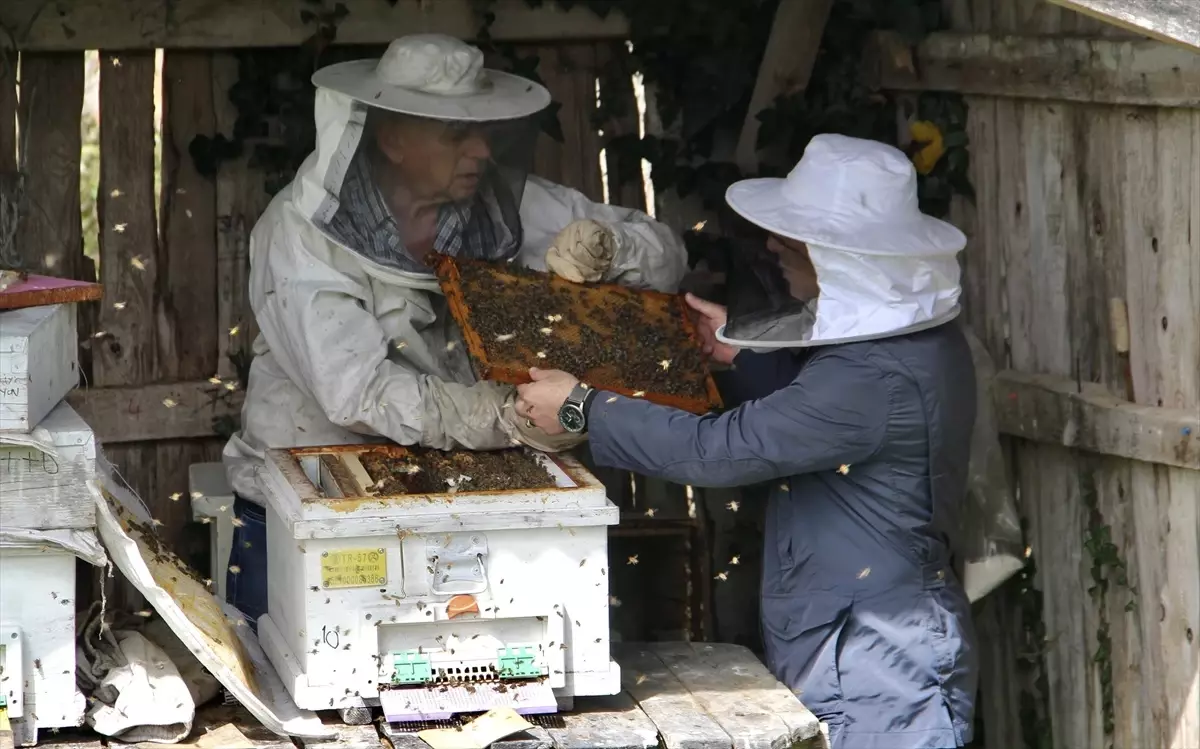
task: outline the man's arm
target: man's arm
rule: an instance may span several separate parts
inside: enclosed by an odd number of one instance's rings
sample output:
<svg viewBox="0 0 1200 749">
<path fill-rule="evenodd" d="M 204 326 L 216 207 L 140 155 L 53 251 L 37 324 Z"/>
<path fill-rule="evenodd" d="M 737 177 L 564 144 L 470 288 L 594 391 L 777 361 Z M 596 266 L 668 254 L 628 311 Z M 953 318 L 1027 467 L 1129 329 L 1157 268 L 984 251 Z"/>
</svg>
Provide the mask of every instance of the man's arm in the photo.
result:
<svg viewBox="0 0 1200 749">
<path fill-rule="evenodd" d="M 614 246 L 613 259 L 602 280 L 639 288 L 649 288 L 671 293 L 675 292 L 687 271 L 687 254 L 681 238 L 667 226 L 638 210 L 594 202 L 578 191 L 531 175 L 527 180 L 520 210 L 524 238 L 521 259 L 525 265 L 538 270 L 546 270 L 545 253 L 560 231 L 574 221 L 588 218 L 612 231 Z"/>
<path fill-rule="evenodd" d="M 867 361 L 829 351 L 810 362 L 793 382 L 772 394 L 720 415 L 697 416 L 638 400 L 598 393 L 589 405 L 588 424 L 590 449 L 595 463 L 694 486 L 719 487 L 752 484 L 798 474 L 827 470 L 869 459 L 876 451 L 884 438 L 890 407 L 890 387 L 883 373 Z"/>
<path fill-rule="evenodd" d="M 261 250 L 270 271 L 261 277 L 266 287 L 256 291 L 256 317 L 276 359 L 291 380 L 311 394 L 331 422 L 357 433 L 383 436 L 402 444 L 418 444 L 438 448 L 495 449 L 513 444 L 512 388 L 489 382 L 468 386 L 425 375 L 388 358 L 388 342 L 378 321 L 369 310 L 371 295 L 365 284 L 329 265 L 320 255 L 305 250 L 300 235 L 277 230 L 259 233 L 262 240 L 273 244 Z"/>
</svg>

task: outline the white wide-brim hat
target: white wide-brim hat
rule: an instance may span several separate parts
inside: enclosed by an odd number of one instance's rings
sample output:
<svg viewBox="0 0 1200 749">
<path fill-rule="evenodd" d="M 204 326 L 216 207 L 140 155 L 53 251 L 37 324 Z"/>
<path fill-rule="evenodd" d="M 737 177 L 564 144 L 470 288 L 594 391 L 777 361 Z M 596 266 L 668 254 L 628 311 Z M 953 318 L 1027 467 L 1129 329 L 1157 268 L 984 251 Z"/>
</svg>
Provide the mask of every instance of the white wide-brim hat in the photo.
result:
<svg viewBox="0 0 1200 749">
<path fill-rule="evenodd" d="M 450 36 L 438 34 L 409 35 L 395 40 L 379 60 L 358 60 L 327 66 L 315 72 L 312 78 L 313 85 L 335 91 L 368 105 L 400 113 L 444 120 L 482 122 L 518 119 L 538 113 L 551 103 L 551 96 L 543 86 L 519 76 L 483 67 L 483 53 L 477 48 Z"/>
<path fill-rule="evenodd" d="M 898 149 L 880 142 L 824 133 L 812 138 L 802 157 L 787 178 L 757 178 L 737 182 L 727 189 L 726 202 L 741 216 L 767 231 L 788 238 L 856 254 L 923 257 L 958 254 L 966 245 L 966 236 L 953 225 L 922 213 L 918 206 L 916 172 L 910 160 Z"/>
</svg>

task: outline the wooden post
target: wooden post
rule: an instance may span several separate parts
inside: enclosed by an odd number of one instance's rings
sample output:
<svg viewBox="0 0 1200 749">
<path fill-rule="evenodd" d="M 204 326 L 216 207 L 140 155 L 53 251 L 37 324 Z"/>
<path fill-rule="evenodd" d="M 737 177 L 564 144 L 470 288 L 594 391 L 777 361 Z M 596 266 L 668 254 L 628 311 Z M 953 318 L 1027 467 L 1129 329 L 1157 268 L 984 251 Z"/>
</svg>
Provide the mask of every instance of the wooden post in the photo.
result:
<svg viewBox="0 0 1200 749">
<path fill-rule="evenodd" d="M 736 148 L 736 162 L 745 174 L 757 172 L 757 151 L 756 144 L 759 128 L 758 115 L 779 96 L 802 91 L 809 80 L 832 4 L 832 0 L 781 0 L 764 54 L 751 100 Z"/>
<path fill-rule="evenodd" d="M 18 55 L 15 50 L 0 49 L 0 174 L 15 172 L 17 167 L 16 156 L 17 152 L 16 137 L 17 103 L 17 77 Z"/>
<path fill-rule="evenodd" d="M 83 266 L 79 185 L 81 144 L 80 117 L 83 102 L 84 72 L 82 53 L 27 54 L 22 55 L 20 108 L 21 138 L 25 150 L 20 160 L 26 166 L 24 213 L 17 239 L 17 246 L 27 270 L 51 275 L 89 279 Z"/>
</svg>

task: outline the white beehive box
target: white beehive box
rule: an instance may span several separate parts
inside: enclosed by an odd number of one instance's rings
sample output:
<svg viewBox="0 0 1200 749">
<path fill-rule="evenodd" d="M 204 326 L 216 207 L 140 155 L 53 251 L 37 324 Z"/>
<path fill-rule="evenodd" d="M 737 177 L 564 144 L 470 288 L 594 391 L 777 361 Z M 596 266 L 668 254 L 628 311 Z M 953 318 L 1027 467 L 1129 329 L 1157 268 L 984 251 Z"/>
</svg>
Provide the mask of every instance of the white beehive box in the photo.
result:
<svg viewBox="0 0 1200 749">
<path fill-rule="evenodd" d="M 603 485 L 572 458 L 534 453 L 557 482 L 557 489 L 372 496 L 369 476 L 358 457 L 376 449 L 403 456 L 405 448 L 357 446 L 269 451 L 263 481 L 268 499 L 269 609 L 259 622 L 259 640 L 299 706 L 318 710 L 376 704 L 381 689 L 411 689 L 458 681 L 495 679 L 498 669 L 524 653 L 517 671 L 553 688 L 555 697 L 616 694 L 620 689 L 619 667 L 610 659 L 607 526 L 619 522 L 618 509 L 607 499 Z M 455 615 L 464 605 L 476 610 Z"/>
<path fill-rule="evenodd" d="M 12 310 L 0 311 L 0 430 L 30 431 L 78 384 L 76 307 L 68 303 Z"/>
<path fill-rule="evenodd" d="M 87 424 L 67 402 L 62 401 L 28 434 L 0 434 L 0 526 L 40 529 L 90 529 L 95 525 L 95 504 L 86 482 L 96 476 L 97 447 L 93 432 Z"/>
<path fill-rule="evenodd" d="M 48 546 L 44 548 L 0 548 L 0 671 L 0 688 L 16 733 L 27 741 L 35 740 L 37 729 L 70 727 L 82 724 L 86 705 L 84 697 L 76 688 L 75 602 L 76 558 L 71 552 L 57 547 Z"/>
</svg>

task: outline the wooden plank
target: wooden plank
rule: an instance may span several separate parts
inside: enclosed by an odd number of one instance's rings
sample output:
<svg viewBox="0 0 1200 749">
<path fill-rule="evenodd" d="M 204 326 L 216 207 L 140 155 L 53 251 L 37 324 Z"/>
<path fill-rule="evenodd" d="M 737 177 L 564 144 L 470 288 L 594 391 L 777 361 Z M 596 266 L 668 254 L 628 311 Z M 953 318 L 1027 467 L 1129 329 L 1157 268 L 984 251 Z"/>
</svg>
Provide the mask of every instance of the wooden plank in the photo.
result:
<svg viewBox="0 0 1200 749">
<path fill-rule="evenodd" d="M 1194 164 L 1198 154 L 1195 113 L 1159 112 L 1154 123 L 1154 145 L 1137 163 L 1138 167 L 1155 171 L 1158 194 L 1141 194 L 1137 209 L 1143 230 L 1157 242 L 1157 251 L 1135 253 L 1130 247 L 1129 267 L 1138 269 L 1142 282 L 1137 292 L 1145 297 L 1129 305 L 1150 319 L 1130 325 L 1150 340 L 1133 342 L 1135 396 L 1139 402 L 1200 412 L 1200 344 L 1197 340 L 1197 322 L 1200 318 L 1200 265 L 1194 220 L 1199 213 L 1194 202 L 1200 198 Z M 1143 635 L 1147 649 L 1155 653 L 1147 664 L 1152 674 L 1147 681 L 1146 704 L 1152 719 L 1148 732 L 1156 745 L 1182 748 L 1200 743 L 1200 705 L 1197 701 L 1200 652 L 1193 634 L 1200 629 L 1200 559 L 1196 496 L 1200 496 L 1200 473 L 1156 467 L 1152 471 L 1134 469 L 1136 517 L 1150 521 L 1138 534 L 1136 556 L 1148 563 L 1140 568 L 1141 607 L 1151 607 L 1150 615 L 1143 614 Z"/>
<path fill-rule="evenodd" d="M 316 25 L 292 0 L 254 0 L 238 4 L 203 0 L 174 0 L 168 6 L 155 0 L 97 0 L 56 4 L 51 10 L 43 0 L 8 0 L 0 6 L 0 25 L 14 30 L 19 49 L 28 51 L 164 49 L 189 48 L 289 47 L 298 45 L 315 33 Z M 386 44 L 406 32 L 445 33 L 461 38 L 474 38 L 482 25 L 471 0 L 438 0 L 434 2 L 393 2 L 389 0 L 341 0 L 348 12 L 337 24 L 337 41 L 348 44 Z M 494 40 L 520 41 L 625 38 L 629 26 L 621 14 L 612 11 L 603 19 L 582 6 L 563 11 L 550 2 L 534 9 L 524 0 L 499 0 L 489 8 L 497 17 L 489 32 Z M 319 14 L 324 8 L 318 5 L 313 10 Z"/>
<path fill-rule="evenodd" d="M 979 95 L 1149 106 L 1200 108 L 1200 55 L 1156 41 L 1006 36 L 941 32 L 928 35 L 911 53 L 895 34 L 881 33 L 874 38 L 879 48 L 880 71 L 879 82 L 884 89 L 915 91 L 945 91 Z"/>
<path fill-rule="evenodd" d="M 741 646 L 676 643 L 658 643 L 648 646 L 691 693 L 697 701 L 731 738 L 735 749 L 784 749 L 794 743 L 811 739 L 820 732 L 819 722 L 788 689 L 778 682 L 749 650 Z"/>
<path fill-rule="evenodd" d="M 1145 462 L 1200 470 L 1200 416 L 1195 409 L 1171 409 L 1137 405 L 1114 397 L 1102 386 L 1091 383 L 1077 383 L 1066 378 L 1009 371 L 998 373 L 995 389 L 996 416 L 1001 433 L 1046 444 L 1072 447 L 1104 455 L 1124 457 Z"/>
<path fill-rule="evenodd" d="M 272 197 L 265 192 L 263 174 L 249 165 L 253 144 L 246 144 L 247 152 L 237 159 L 222 162 L 218 170 L 215 187 L 217 275 L 218 376 L 230 380 L 240 375 L 235 361 L 249 361 L 251 345 L 258 331 L 248 297 L 249 271 L 249 237 L 254 225 Z M 232 138 L 238 113 L 228 94 L 240 76 L 237 57 L 231 53 L 213 53 L 212 80 L 216 131 Z"/>
<path fill-rule="evenodd" d="M 563 715 L 565 727 L 547 729 L 556 749 L 650 749 L 658 745 L 658 735 L 654 724 L 637 706 L 628 694 L 623 693 L 610 697 L 577 698 L 572 712 Z"/>
<path fill-rule="evenodd" d="M 0 52 L 0 174 L 16 172 L 17 166 L 17 132 L 16 127 L 18 106 L 17 83 L 18 58 L 15 52 Z"/>
<path fill-rule="evenodd" d="M 207 381 L 187 381 L 183 382 L 124 387 L 96 387 L 77 390 L 68 395 L 68 400 L 92 428 L 100 442 L 106 444 L 215 436 L 214 422 L 223 417 L 239 417 L 244 394 L 239 390 L 233 391 Z"/>
<path fill-rule="evenodd" d="M 1023 335 L 1034 313 L 1029 307 L 1029 295 L 1021 293 L 1032 286 L 1032 271 L 1030 267 L 1030 228 L 1028 218 L 1027 169 L 1024 157 L 1026 134 L 1022 115 L 1023 103 L 999 98 L 995 101 L 996 119 L 997 184 L 996 189 L 997 206 L 995 227 L 1004 270 L 1003 283 L 1002 310 L 1007 328 L 1004 338 L 1008 346 L 1008 355 L 1004 358 L 1010 363 L 1024 356 L 1029 342 Z"/>
<path fill-rule="evenodd" d="M 596 45 L 596 66 L 598 71 L 606 71 L 599 78 L 599 94 L 603 108 L 613 114 L 602 123 L 602 138 L 605 143 L 622 136 L 640 137 L 639 113 L 632 76 L 634 67 L 630 54 L 622 43 L 601 42 Z M 608 149 L 603 153 L 606 169 L 606 189 L 609 203 L 647 211 L 647 199 L 641 163 L 624 163 L 615 149 Z M 617 75 L 613 70 L 621 71 Z"/>
<path fill-rule="evenodd" d="M 1107 23 L 1161 40 L 1200 50 L 1200 6 L 1192 0 L 1048 0 L 1071 10 L 1091 16 Z"/>
<path fill-rule="evenodd" d="M 732 740 L 714 719 L 706 713 L 691 693 L 671 672 L 658 656 L 638 644 L 613 644 L 613 656 L 621 667 L 622 686 L 637 702 L 641 709 L 655 726 L 664 749 L 732 749 Z"/>
<path fill-rule="evenodd" d="M 171 51 L 164 53 L 162 76 L 163 84 L 163 141 L 159 270 L 166 283 L 161 285 L 164 329 L 159 331 L 159 376 L 165 379 L 194 379 L 211 376 L 217 371 L 218 349 L 217 305 L 216 188 L 213 180 L 198 173 L 187 148 L 197 135 L 213 136 L 216 131 L 213 96 L 211 52 Z"/>
<path fill-rule="evenodd" d="M 17 236 L 17 249 L 25 268 L 31 272 L 95 281 L 94 274 L 89 277 L 83 263 L 79 186 L 81 145 L 80 118 L 84 92 L 84 62 L 82 53 L 61 54 L 26 54 L 22 56 L 21 73 L 20 113 L 23 153 L 20 159 L 26 170 L 23 218 Z"/>
<path fill-rule="evenodd" d="M 808 83 L 832 5 L 832 0 L 781 0 L 777 8 L 747 112 L 736 144 L 735 161 L 744 173 L 750 174 L 758 172 L 757 141 L 760 123 L 757 116 L 780 96 L 787 96 L 803 91 Z"/>
<path fill-rule="evenodd" d="M 539 56 L 538 72 L 555 102 L 562 105 L 557 114 L 564 138 L 561 144 L 543 133 L 539 138 L 535 154 L 534 171 L 540 176 L 578 190 L 593 201 L 603 202 L 603 190 L 599 166 L 600 137 L 593 120 L 596 107 L 596 87 L 597 83 L 596 52 L 594 45 L 584 44 L 565 45 L 539 46 L 533 52 Z"/>
<path fill-rule="evenodd" d="M 1029 302 L 1027 324 L 1020 333 L 1030 348 L 1025 355 L 1037 363 L 1033 371 L 1074 376 L 1066 298 L 1068 289 L 1067 260 L 1067 244 L 1075 238 L 1073 231 L 1078 215 L 1073 184 L 1069 187 L 1066 183 L 1074 180 L 1077 171 L 1072 144 L 1063 137 L 1063 106 L 1038 102 L 1023 102 L 1020 108 L 1025 132 L 1026 207 L 1025 216 L 1029 229 L 1030 244 L 1028 250 L 1029 284 L 1021 290 Z"/>
<path fill-rule="evenodd" d="M 288 738 L 278 736 L 267 729 L 243 707 L 236 705 L 216 705 L 199 709 L 194 720 L 192 733 L 188 740 L 180 745 L 213 749 L 223 746 L 230 746 L 234 741 L 238 741 L 236 734 L 230 735 L 227 727 L 232 726 L 257 749 L 295 749 L 296 745 Z"/>
<path fill-rule="evenodd" d="M 1091 593 L 1093 560 L 1083 547 L 1091 532 L 1086 496 L 1090 481 L 1088 466 L 1062 447 L 1024 444 L 1017 447 L 1019 489 L 1031 520 L 1032 544 L 1037 563 L 1039 588 L 1043 591 L 1043 615 L 1047 644 L 1044 655 L 1054 746 L 1105 746 L 1102 687 L 1103 661 L 1095 656 L 1099 651 L 1100 618 L 1096 598 Z"/>
<path fill-rule="evenodd" d="M 100 309 L 98 325 L 104 336 L 93 342 L 94 363 L 93 384 L 100 386 L 125 386 L 154 381 L 159 376 L 156 335 L 159 307 L 155 291 L 161 272 L 156 263 L 158 241 L 155 209 L 154 102 L 155 59 L 153 53 L 112 54 L 101 52 L 99 89 L 101 169 L 97 210 L 99 215 L 101 280 L 105 288 L 105 299 Z"/>
</svg>

